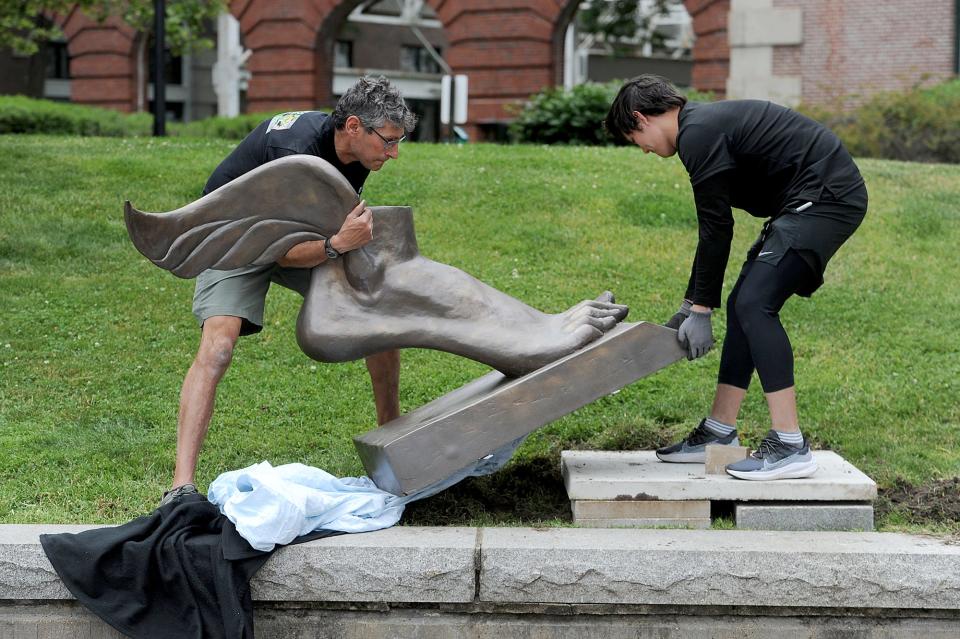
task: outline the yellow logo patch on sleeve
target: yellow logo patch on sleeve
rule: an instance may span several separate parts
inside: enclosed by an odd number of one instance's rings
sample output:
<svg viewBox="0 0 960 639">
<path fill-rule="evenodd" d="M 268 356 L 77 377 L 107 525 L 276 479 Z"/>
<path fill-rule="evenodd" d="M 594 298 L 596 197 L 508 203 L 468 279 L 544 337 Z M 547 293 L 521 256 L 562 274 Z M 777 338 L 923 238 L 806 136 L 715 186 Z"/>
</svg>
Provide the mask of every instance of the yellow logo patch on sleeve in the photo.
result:
<svg viewBox="0 0 960 639">
<path fill-rule="evenodd" d="M 305 111 L 298 111 L 296 112 L 289 112 L 278 114 L 272 118 L 268 126 L 267 132 L 275 130 L 285 130 L 290 128 L 294 123 Z"/>
</svg>

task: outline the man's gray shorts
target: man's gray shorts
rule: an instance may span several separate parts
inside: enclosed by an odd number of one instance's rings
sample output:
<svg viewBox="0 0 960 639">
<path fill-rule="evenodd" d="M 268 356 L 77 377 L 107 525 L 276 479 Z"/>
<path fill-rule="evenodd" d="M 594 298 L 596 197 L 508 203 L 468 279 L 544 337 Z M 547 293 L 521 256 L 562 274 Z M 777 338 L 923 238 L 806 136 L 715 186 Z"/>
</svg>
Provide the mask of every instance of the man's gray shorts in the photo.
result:
<svg viewBox="0 0 960 639">
<path fill-rule="evenodd" d="M 209 269 L 197 276 L 193 305 L 193 313 L 202 327 L 207 318 L 218 316 L 235 316 L 243 319 L 240 335 L 254 334 L 262 330 L 265 298 L 271 283 L 275 282 L 304 296 L 308 290 L 312 268 L 285 268 L 274 264 L 266 266 L 254 266 L 225 271 Z"/>
</svg>

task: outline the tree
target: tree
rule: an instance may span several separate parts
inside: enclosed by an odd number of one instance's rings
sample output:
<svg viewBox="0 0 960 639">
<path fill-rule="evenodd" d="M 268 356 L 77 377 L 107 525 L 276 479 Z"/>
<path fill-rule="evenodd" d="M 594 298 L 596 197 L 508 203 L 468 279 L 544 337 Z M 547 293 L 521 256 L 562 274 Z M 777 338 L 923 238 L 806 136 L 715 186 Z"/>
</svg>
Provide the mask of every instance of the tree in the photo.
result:
<svg viewBox="0 0 960 639">
<path fill-rule="evenodd" d="M 60 36 L 60 30 L 42 16 L 46 13 L 62 13 L 75 3 L 55 0 L 0 0 L 0 48 L 10 48 L 16 55 L 27 56 L 35 54 L 38 50 L 38 43 Z"/>
<path fill-rule="evenodd" d="M 62 0 L 0 0 L 0 47 L 8 47 L 18 55 L 31 55 L 37 52 L 39 43 L 62 36 L 61 30 L 46 17 L 56 14 L 66 14 L 76 6 L 92 18 L 102 22 L 110 16 L 118 16 L 137 32 L 137 75 L 138 99 L 137 110 L 143 110 L 146 97 L 147 51 L 153 28 L 154 0 L 81 0 L 77 2 Z M 206 35 L 208 23 L 226 10 L 226 0 L 166 0 L 166 44 L 174 55 L 208 49 L 214 44 Z"/>
<path fill-rule="evenodd" d="M 591 0 L 582 4 L 577 17 L 580 32 L 586 34 L 594 42 L 604 43 L 610 47 L 614 55 L 621 54 L 627 50 L 649 44 L 657 46 L 662 44 L 663 36 L 652 29 L 652 22 L 656 17 L 669 14 L 670 0 Z"/>
<path fill-rule="evenodd" d="M 226 0 L 168 0 L 166 4 L 165 24 L 166 28 L 165 40 L 167 46 L 174 55 L 203 50 L 211 48 L 214 42 L 206 35 L 206 25 L 226 10 Z M 98 19 L 104 19 L 109 15 L 118 15 L 138 32 L 137 45 L 137 111 L 145 110 L 147 95 L 147 78 L 148 48 L 152 35 L 154 16 L 154 0 L 104 0 L 100 2 L 86 2 L 99 10 Z"/>
</svg>

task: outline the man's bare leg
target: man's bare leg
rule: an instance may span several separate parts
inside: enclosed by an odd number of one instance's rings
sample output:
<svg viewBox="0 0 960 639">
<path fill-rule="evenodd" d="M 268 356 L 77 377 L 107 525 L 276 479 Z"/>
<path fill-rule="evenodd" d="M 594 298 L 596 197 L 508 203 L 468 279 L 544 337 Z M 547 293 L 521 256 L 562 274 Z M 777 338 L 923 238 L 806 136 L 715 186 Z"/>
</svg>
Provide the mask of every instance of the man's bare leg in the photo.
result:
<svg viewBox="0 0 960 639">
<path fill-rule="evenodd" d="M 391 350 L 366 357 L 366 364 L 371 380 L 376 408 L 378 425 L 382 425 L 400 416 L 399 405 L 399 391 L 400 357 L 399 350 Z"/>
<path fill-rule="evenodd" d="M 177 487 L 187 483 L 194 483 L 198 457 L 207 433 L 214 406 L 217 387 L 230 364 L 234 347 L 240 332 L 242 322 L 241 318 L 229 316 L 217 316 L 206 319 L 203 325 L 201 341 L 196 357 L 185 378 L 181 392 L 177 437 L 176 464 L 172 487 Z"/>
</svg>

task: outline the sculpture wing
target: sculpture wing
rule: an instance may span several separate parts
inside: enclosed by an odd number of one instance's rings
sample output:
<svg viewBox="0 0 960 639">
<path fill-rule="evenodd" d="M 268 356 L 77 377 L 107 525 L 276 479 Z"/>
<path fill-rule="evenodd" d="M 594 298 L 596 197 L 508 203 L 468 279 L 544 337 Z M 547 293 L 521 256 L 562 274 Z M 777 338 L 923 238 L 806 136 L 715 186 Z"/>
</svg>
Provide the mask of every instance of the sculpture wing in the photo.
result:
<svg viewBox="0 0 960 639">
<path fill-rule="evenodd" d="M 194 202 L 171 212 L 157 214 L 138 211 L 128 200 L 125 205 L 125 220 L 129 236 L 138 250 L 155 264 L 182 278 L 190 278 L 209 268 L 224 270 L 275 262 L 293 246 L 305 241 L 325 239 L 339 230 L 348 212 L 357 202 L 357 194 L 343 175 L 327 161 L 311 155 L 292 155 L 260 166 Z"/>
</svg>

